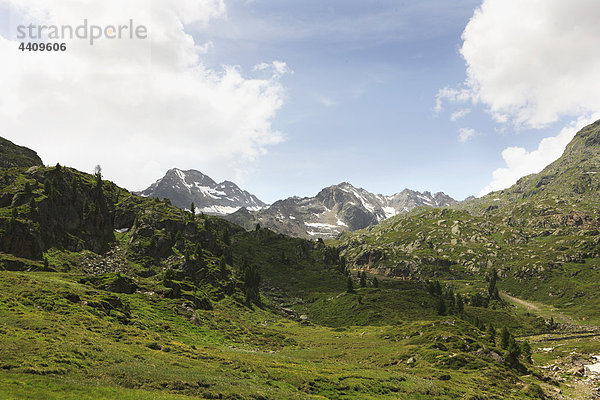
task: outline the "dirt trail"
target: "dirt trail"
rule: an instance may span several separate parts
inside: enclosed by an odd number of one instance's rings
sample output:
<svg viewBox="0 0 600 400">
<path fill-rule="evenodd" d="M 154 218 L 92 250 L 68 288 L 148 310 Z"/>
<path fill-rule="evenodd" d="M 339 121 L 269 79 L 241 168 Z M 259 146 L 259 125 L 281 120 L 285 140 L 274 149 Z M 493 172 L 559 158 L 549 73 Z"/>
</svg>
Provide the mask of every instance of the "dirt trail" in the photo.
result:
<svg viewBox="0 0 600 400">
<path fill-rule="evenodd" d="M 553 307 L 549 305 L 543 304 L 536 304 L 513 296 L 503 291 L 500 291 L 500 296 L 505 300 L 514 304 L 517 304 L 534 313 L 546 319 L 550 319 L 552 317 L 555 321 L 560 322 L 567 324 L 574 325 L 580 325 L 570 317 L 565 315 L 561 313 Z"/>
<path fill-rule="evenodd" d="M 530 302 L 515 297 L 510 295 L 503 291 L 501 291 L 500 294 L 501 297 L 510 302 L 519 304 L 530 310 L 541 312 L 542 310 L 536 305 Z"/>
<path fill-rule="evenodd" d="M 505 292 L 501 291 L 500 295 L 504 300 L 516 305 L 523 307 L 530 312 L 542 317 L 547 320 L 551 317 L 558 322 L 562 322 L 559 330 L 552 332 L 534 335 L 530 335 L 522 336 L 528 338 L 534 343 L 553 343 L 554 347 L 562 345 L 557 343 L 600 336 L 600 327 L 592 326 L 583 326 L 574 321 L 571 317 L 562 314 L 553 307 L 545 304 L 535 303 L 531 302 L 512 296 Z M 591 376 L 586 373 L 583 377 L 570 376 L 567 382 L 563 382 L 567 388 L 568 395 L 556 395 L 550 398 L 565 400 L 596 400 L 600 399 L 598 388 L 599 381 L 595 376 Z M 560 371 L 554 373 L 556 378 L 575 368 L 579 368 L 582 366 L 572 361 L 574 353 L 570 353 L 570 357 L 560 358 L 556 360 L 555 365 L 558 363 L 561 367 Z"/>
</svg>

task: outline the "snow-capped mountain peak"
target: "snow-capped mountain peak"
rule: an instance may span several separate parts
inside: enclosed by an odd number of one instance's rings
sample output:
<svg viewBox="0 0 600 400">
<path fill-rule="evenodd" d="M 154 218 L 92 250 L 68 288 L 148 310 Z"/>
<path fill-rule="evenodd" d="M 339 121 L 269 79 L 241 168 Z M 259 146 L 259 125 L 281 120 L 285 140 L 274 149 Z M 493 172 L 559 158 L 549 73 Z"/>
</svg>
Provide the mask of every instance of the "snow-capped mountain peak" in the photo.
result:
<svg viewBox="0 0 600 400">
<path fill-rule="evenodd" d="M 456 201 L 443 193 L 437 193 L 433 195 L 429 192 L 418 192 L 406 189 L 396 194 L 389 196 L 374 194 L 364 189 L 355 187 L 347 182 L 322 189 L 315 197 L 307 197 L 303 198 L 293 197 L 275 202 L 269 207 L 253 213 L 246 210 L 241 210 L 225 218 L 246 227 L 250 228 L 257 223 L 281 233 L 308 238 L 322 237 L 327 238 L 336 237 L 342 232 L 348 230 L 357 230 L 373 225 L 398 214 L 408 212 L 418 206 L 440 207 L 452 205 Z"/>
<path fill-rule="evenodd" d="M 193 202 L 196 208 L 195 212 L 201 212 L 220 215 L 230 214 L 244 207 L 251 210 L 259 210 L 267 205 L 249 192 L 240 189 L 234 182 L 226 181 L 217 184 L 213 179 L 197 170 L 183 170 L 173 167 L 164 176 L 139 194 L 146 197 L 167 198 L 171 200 L 172 204 L 188 210 Z"/>
</svg>

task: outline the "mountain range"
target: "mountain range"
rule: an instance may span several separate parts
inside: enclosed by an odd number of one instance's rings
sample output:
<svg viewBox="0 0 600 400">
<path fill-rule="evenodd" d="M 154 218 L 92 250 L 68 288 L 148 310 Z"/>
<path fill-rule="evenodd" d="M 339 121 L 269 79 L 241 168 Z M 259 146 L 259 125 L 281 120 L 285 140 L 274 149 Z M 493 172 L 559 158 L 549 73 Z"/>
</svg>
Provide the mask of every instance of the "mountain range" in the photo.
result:
<svg viewBox="0 0 600 400">
<path fill-rule="evenodd" d="M 259 210 L 267 205 L 253 195 L 239 188 L 235 183 L 228 181 L 217 183 L 207 175 L 195 170 L 182 170 L 174 168 L 167 171 L 165 176 L 158 180 L 148 188 L 143 191 L 135 193 L 142 196 L 170 200 L 172 204 L 183 209 L 190 209 L 192 203 L 195 203 L 195 213 L 204 213 L 214 215 L 223 215 L 230 214 L 243 207 L 249 210 Z"/>
<path fill-rule="evenodd" d="M 382 221 L 395 215 L 408 212 L 418 206 L 435 207 L 447 207 L 457 202 L 445 193 L 418 192 L 406 189 L 391 196 L 371 193 L 365 189 L 357 188 L 346 182 L 325 188 L 313 197 L 293 197 L 277 201 L 269 206 L 250 193 L 241 189 L 234 183 L 227 181 L 218 184 L 208 176 L 196 170 L 183 171 L 175 168 L 168 171 L 165 176 L 146 189 L 138 194 L 144 197 L 167 198 L 175 205 L 184 209 L 189 209 L 193 201 L 197 212 L 223 216 L 228 220 L 248 229 L 253 229 L 258 223 L 279 233 L 305 238 L 334 238 L 344 231 L 353 231 L 377 224 Z"/>
<path fill-rule="evenodd" d="M 273 203 L 270 207 L 253 212 L 243 209 L 224 217 L 229 220 L 249 230 L 258 223 L 277 232 L 293 236 L 311 239 L 318 238 L 335 238 L 343 231 L 353 231 L 375 225 L 386 219 L 398 214 L 409 212 L 416 207 L 422 206 L 431 207 L 444 207 L 455 203 L 455 200 L 443 193 L 418 192 L 407 189 L 391 196 L 377 195 L 361 188 L 357 188 L 345 182 L 338 185 L 334 185 L 323 189 L 314 197 L 293 197 Z"/>
</svg>

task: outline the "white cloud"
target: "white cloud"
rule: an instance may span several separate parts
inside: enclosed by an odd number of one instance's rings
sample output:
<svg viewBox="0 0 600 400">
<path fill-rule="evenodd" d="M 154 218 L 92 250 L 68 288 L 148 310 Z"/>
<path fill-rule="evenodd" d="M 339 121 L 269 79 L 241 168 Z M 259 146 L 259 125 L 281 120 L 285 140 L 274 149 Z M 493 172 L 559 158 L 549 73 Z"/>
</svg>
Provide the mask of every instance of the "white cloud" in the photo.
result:
<svg viewBox="0 0 600 400">
<path fill-rule="evenodd" d="M 288 67 L 287 63 L 280 61 L 274 61 L 270 63 L 261 62 L 253 67 L 254 71 L 268 72 L 272 74 L 273 76 L 280 77 L 287 74 L 293 74 L 294 72 Z"/>
<path fill-rule="evenodd" d="M 458 140 L 463 143 L 467 142 L 469 140 L 476 135 L 476 133 L 474 129 L 466 128 L 461 128 L 459 131 L 459 135 Z"/>
<path fill-rule="evenodd" d="M 507 167 L 496 169 L 493 173 L 493 177 L 492 182 L 480 191 L 479 196 L 482 196 L 490 192 L 504 189 L 514 184 L 522 177 L 531 174 L 540 172 L 546 166 L 561 156 L 566 146 L 573 138 L 578 131 L 585 126 L 600 118 L 600 112 L 590 117 L 581 118 L 562 129 L 557 136 L 545 138 L 539 143 L 538 148 L 530 152 L 521 147 L 511 147 L 507 148 L 501 153 Z"/>
<path fill-rule="evenodd" d="M 600 69 L 600 25 L 598 19 L 600 4 L 597 0 L 484 0 L 481 6 L 474 14 L 463 32 L 463 45 L 460 51 L 466 61 L 467 67 L 466 89 L 472 92 L 472 100 L 486 105 L 498 122 L 509 122 L 516 125 L 537 128 L 545 126 L 565 116 L 577 117 L 600 109 L 600 81 L 597 74 Z"/>
<path fill-rule="evenodd" d="M 461 109 L 451 114 L 450 120 L 453 122 L 455 122 L 467 116 L 471 111 L 470 109 Z"/>
<path fill-rule="evenodd" d="M 470 90 L 466 89 L 457 89 L 446 87 L 439 90 L 436 96 L 436 103 L 434 107 L 434 112 L 438 114 L 444 110 L 443 104 L 445 101 L 449 101 L 453 103 L 458 102 L 463 103 L 468 101 L 472 99 L 472 94 Z"/>
<path fill-rule="evenodd" d="M 264 76 L 260 78 L 245 77 L 239 67 L 225 67 L 221 70 L 207 69 L 199 57 L 211 49 L 211 42 L 198 45 L 183 27 L 191 23 L 208 28 L 212 19 L 225 17 L 226 9 L 223 0 L 106 0 L 102 2 L 74 0 L 0 0 L 12 7 L 12 21 L 37 22 L 49 24 L 81 24 L 86 17 L 90 24 L 121 24 L 133 20 L 148 27 L 148 40 L 100 40 L 93 46 L 82 40 L 68 40 L 65 53 L 39 53 L 19 52 L 15 41 L 0 36 L 0 88 L 0 135 L 33 148 L 50 164 L 58 162 L 89 171 L 97 164 L 101 164 L 107 177 L 131 189 L 143 188 L 173 166 L 204 169 L 208 173 L 227 178 L 264 153 L 268 147 L 281 141 L 283 136 L 272 128 L 271 122 L 283 101 L 283 90 L 279 78 L 290 71 L 285 63 L 277 61 L 263 66 Z"/>
<path fill-rule="evenodd" d="M 529 152 L 521 147 L 508 147 L 501 154 L 507 166 L 494 171 L 492 181 L 479 194 L 502 189 L 515 183 L 520 177 L 541 171 L 545 166 L 559 157 L 578 129 L 593 121 L 600 109 L 600 80 L 596 77 L 600 67 L 600 29 L 597 18 L 600 13 L 600 2 L 594 0 L 483 0 L 464 30 L 461 54 L 465 58 L 467 78 L 461 87 L 440 89 L 434 110 L 441 112 L 445 102 L 463 104 L 468 102 L 485 106 L 496 121 L 503 125 L 501 129 L 541 128 L 565 118 L 576 119 L 556 136 L 543 139 L 536 150 Z M 455 113 L 450 118 L 454 120 L 459 114 Z"/>
</svg>

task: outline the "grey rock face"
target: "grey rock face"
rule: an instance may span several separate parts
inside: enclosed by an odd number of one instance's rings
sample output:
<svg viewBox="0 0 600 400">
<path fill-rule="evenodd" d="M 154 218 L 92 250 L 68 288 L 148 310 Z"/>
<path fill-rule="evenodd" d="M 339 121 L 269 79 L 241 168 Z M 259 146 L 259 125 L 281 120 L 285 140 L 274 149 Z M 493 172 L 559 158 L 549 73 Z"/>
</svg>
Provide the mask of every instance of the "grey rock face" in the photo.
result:
<svg viewBox="0 0 600 400">
<path fill-rule="evenodd" d="M 190 209 L 192 201 L 195 205 L 197 213 L 202 212 L 207 214 L 222 215 L 230 214 L 243 207 L 253 210 L 257 210 L 267 205 L 250 193 L 239 188 L 235 183 L 228 181 L 217 183 L 207 175 L 195 170 L 189 170 L 185 171 L 175 168 L 168 171 L 164 177 L 160 179 L 145 190 L 136 194 L 146 197 L 167 198 L 174 205 L 184 209 Z"/>
<path fill-rule="evenodd" d="M 401 192 L 391 196 L 377 195 L 345 182 L 338 185 L 331 186 L 323 189 L 314 197 L 308 197 L 304 198 L 294 197 L 278 201 L 269 207 L 255 212 L 251 212 L 243 209 L 225 218 L 250 230 L 258 223 L 277 232 L 304 238 L 330 238 L 337 237 L 343 231 L 352 231 L 365 228 L 376 224 L 392 216 L 409 211 L 418 206 L 441 207 L 448 206 L 457 202 L 443 193 L 418 192 L 406 189 Z"/>
</svg>

